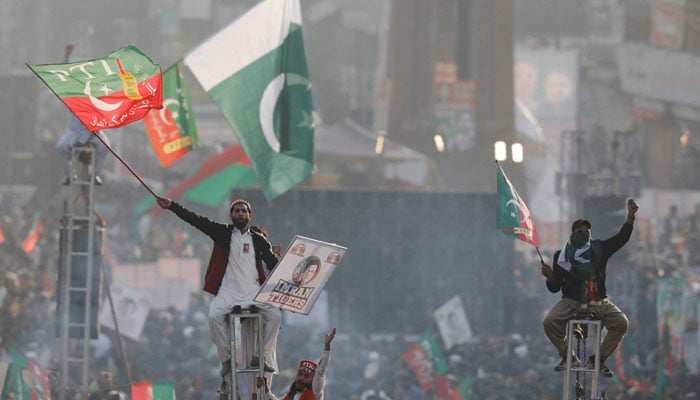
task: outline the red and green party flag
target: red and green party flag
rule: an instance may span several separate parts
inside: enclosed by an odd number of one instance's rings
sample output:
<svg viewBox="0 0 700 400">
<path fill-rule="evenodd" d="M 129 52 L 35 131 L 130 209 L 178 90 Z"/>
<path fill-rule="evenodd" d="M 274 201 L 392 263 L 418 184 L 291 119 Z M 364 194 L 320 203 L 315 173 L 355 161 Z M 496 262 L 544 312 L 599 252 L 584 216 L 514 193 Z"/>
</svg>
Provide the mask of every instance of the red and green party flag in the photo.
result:
<svg viewBox="0 0 700 400">
<path fill-rule="evenodd" d="M 452 386 L 447 378 L 443 375 L 439 374 L 434 374 L 434 381 L 433 400 L 464 400 L 460 391 L 458 388 Z"/>
<path fill-rule="evenodd" d="M 167 381 L 155 382 L 145 381 L 143 382 L 137 382 L 132 384 L 132 393 L 131 400 L 176 400 L 175 388 L 173 383 Z"/>
<path fill-rule="evenodd" d="M 14 389 L 14 400 L 51 400 L 48 376 L 48 370 L 43 369 L 33 360 L 29 358 L 17 349 L 13 348 L 11 354 L 10 376 L 12 380 L 12 386 Z"/>
<path fill-rule="evenodd" d="M 162 108 L 163 97 L 161 68 L 132 44 L 111 53 L 104 58 L 69 63 L 57 64 L 27 65 L 82 122 L 89 131 L 120 127 L 142 118 L 153 108 L 158 109 Z"/>
<path fill-rule="evenodd" d="M 411 368 L 423 391 L 426 392 L 433 388 L 435 376 L 435 374 L 443 374 L 447 372 L 449 368 L 446 361 L 432 335 L 430 332 L 426 332 L 419 340 L 418 342 L 411 345 L 404 355 L 404 359 Z"/>
<path fill-rule="evenodd" d="M 531 244 L 539 249 L 539 238 L 529 210 L 527 206 L 507 177 L 500 164 L 497 162 L 498 179 L 497 192 L 498 201 L 497 222 L 497 227 L 505 234 Z"/>
<path fill-rule="evenodd" d="M 217 105 L 233 128 L 251 162 L 266 198 L 270 200 L 282 194 L 310 176 L 314 163 L 314 124 L 311 90 L 303 42 L 301 14 L 299 0 L 264 0 L 212 37 L 195 48 L 184 58 L 184 62 Z"/>
<path fill-rule="evenodd" d="M 240 145 L 235 145 L 227 148 L 220 153 L 213 156 L 206 161 L 188 178 L 178 184 L 167 192 L 164 196 L 173 199 L 184 199 L 189 200 L 212 207 L 218 207 L 229 197 L 232 188 L 249 188 L 254 186 L 256 182 L 256 177 L 248 159 Z M 161 209 L 155 205 L 154 198 L 150 196 L 137 206 L 136 213 L 140 214 L 145 211 L 153 215 L 157 214 Z"/>
<path fill-rule="evenodd" d="M 639 360 L 639 356 L 633 343 L 629 336 L 626 336 L 618 347 L 615 352 L 615 369 L 617 378 L 622 382 L 639 392 L 643 392 L 647 390 L 647 387 L 642 383 L 643 375 L 642 368 Z"/>
<path fill-rule="evenodd" d="M 671 384 L 670 380 L 673 370 L 673 358 L 671 350 L 671 337 L 669 324 L 667 323 L 668 317 L 663 318 L 661 340 L 657 360 L 657 372 L 655 388 L 655 400 L 669 400 L 671 392 Z"/>
<path fill-rule="evenodd" d="M 43 224 L 40 219 L 41 215 L 41 211 L 36 211 L 34 214 L 33 224 L 29 231 L 27 236 L 23 242 L 22 246 L 23 250 L 27 253 L 31 252 L 35 247 L 42 232 L 43 228 Z"/>
<path fill-rule="evenodd" d="M 144 119 L 147 135 L 159 161 L 163 167 L 167 167 L 185 155 L 197 146 L 198 140 L 189 93 L 185 84 L 179 65 L 175 64 L 163 73 L 163 108 L 159 110 L 151 110 Z"/>
</svg>

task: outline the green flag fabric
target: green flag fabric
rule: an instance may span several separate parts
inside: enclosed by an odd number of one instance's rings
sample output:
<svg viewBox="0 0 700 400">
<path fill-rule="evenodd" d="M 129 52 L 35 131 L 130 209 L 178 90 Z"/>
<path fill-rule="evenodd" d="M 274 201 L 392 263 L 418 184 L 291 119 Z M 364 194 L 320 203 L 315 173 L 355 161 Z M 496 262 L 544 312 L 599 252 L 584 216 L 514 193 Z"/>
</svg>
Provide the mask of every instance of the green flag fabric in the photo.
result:
<svg viewBox="0 0 700 400">
<path fill-rule="evenodd" d="M 163 101 L 161 68 L 132 44 L 111 53 L 104 58 L 61 64 L 27 65 L 81 121 L 86 128 L 92 132 L 103 129 L 120 127 L 142 118 L 153 108 L 160 109 Z"/>
<path fill-rule="evenodd" d="M 11 353 L 10 375 L 12 380 L 12 385 L 14 389 L 14 400 L 51 400 L 48 378 L 48 371 L 42 368 L 33 360 L 29 358 L 19 350 L 12 348 Z"/>
<path fill-rule="evenodd" d="M 177 64 L 167 69 L 163 74 L 163 108 L 159 110 L 151 110 L 144 119 L 147 135 L 162 166 L 167 167 L 185 155 L 198 145 L 198 139 L 190 97 L 181 72 Z"/>
<path fill-rule="evenodd" d="M 255 171 L 264 194 L 268 200 L 274 199 L 307 178 L 313 169 L 314 135 L 314 123 L 310 85 L 303 42 L 299 0 L 264 0 L 228 26 L 195 48 L 184 58 L 184 62 L 223 113 L 233 128 Z"/>
<path fill-rule="evenodd" d="M 444 374 L 450 369 L 438 345 L 430 332 L 426 332 L 420 337 L 418 344 L 424 349 L 426 353 L 429 357 L 432 363 L 432 368 L 434 373 Z"/>
<path fill-rule="evenodd" d="M 500 163 L 497 162 L 498 181 L 497 188 L 498 205 L 497 218 L 497 227 L 505 234 L 531 244 L 536 247 L 539 247 L 539 238 L 529 210 L 527 206 L 509 180 L 502 168 Z"/>
</svg>

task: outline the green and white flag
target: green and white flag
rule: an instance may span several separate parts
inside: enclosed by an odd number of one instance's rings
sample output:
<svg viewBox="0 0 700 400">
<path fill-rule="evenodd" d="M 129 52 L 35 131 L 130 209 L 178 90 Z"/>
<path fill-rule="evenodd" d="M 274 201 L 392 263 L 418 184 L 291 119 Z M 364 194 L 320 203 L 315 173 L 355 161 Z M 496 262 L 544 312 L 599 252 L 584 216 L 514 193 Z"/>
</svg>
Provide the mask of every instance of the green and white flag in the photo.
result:
<svg viewBox="0 0 700 400">
<path fill-rule="evenodd" d="M 280 195 L 309 176 L 313 167 L 314 137 L 314 120 L 312 112 L 312 101 L 301 27 L 301 12 L 298 0 L 264 0 L 235 21 L 189 52 L 183 60 L 186 65 L 221 110 L 233 128 L 255 171 L 265 196 L 270 200 Z"/>
</svg>

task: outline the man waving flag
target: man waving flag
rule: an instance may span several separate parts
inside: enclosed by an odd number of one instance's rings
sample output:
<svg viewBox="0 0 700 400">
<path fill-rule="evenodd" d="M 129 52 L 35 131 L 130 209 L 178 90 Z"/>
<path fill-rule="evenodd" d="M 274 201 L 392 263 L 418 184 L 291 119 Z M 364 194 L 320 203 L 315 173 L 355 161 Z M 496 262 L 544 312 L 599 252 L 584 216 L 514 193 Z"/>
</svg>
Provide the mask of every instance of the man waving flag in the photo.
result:
<svg viewBox="0 0 700 400">
<path fill-rule="evenodd" d="M 233 128 L 255 171 L 266 198 L 273 199 L 304 180 L 310 175 L 313 165 L 313 154 L 314 120 L 312 114 L 312 101 L 301 27 L 301 12 L 298 0 L 264 0 L 228 26 L 194 49 L 184 58 L 184 62 L 221 110 Z"/>
<path fill-rule="evenodd" d="M 128 45 L 100 59 L 60 64 L 27 65 L 81 121 L 90 132 L 104 129 L 120 127 L 144 117 L 151 108 L 162 109 L 162 79 L 161 68 L 135 46 Z"/>
</svg>

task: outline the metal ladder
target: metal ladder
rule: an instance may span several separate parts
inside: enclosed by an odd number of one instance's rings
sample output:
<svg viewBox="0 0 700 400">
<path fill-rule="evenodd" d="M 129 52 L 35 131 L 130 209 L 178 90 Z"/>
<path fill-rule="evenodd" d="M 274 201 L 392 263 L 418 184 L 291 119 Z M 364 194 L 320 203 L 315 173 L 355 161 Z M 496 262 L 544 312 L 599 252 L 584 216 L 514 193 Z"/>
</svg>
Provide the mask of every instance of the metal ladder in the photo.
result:
<svg viewBox="0 0 700 400">
<path fill-rule="evenodd" d="M 265 386 L 257 387 L 256 381 L 258 377 L 265 377 L 264 369 L 265 361 L 263 347 L 263 326 L 262 315 L 256 306 L 252 305 L 245 307 L 237 306 L 226 316 L 228 323 L 231 340 L 230 344 L 232 365 L 230 374 L 223 378 L 219 394 L 220 400 L 265 400 Z M 251 348 L 244 348 L 247 335 L 255 336 L 257 341 Z M 251 367 L 249 363 L 251 354 L 256 354 L 258 361 L 258 367 Z M 241 343 L 241 360 L 239 365 L 237 344 L 239 339 Z M 249 378 L 247 382 L 241 381 L 245 377 Z M 244 389 L 242 394 L 241 387 Z"/>
<path fill-rule="evenodd" d="M 70 165 L 70 175 L 61 228 L 59 264 L 59 312 L 57 327 L 60 345 L 59 378 L 62 389 L 79 386 L 83 393 L 89 392 L 90 366 L 90 340 L 98 337 L 99 326 L 97 322 L 97 309 L 92 304 L 99 304 L 101 270 L 99 265 L 95 268 L 95 254 L 100 250 L 96 244 L 96 219 L 93 212 L 94 190 L 93 172 L 95 167 L 94 148 L 90 146 L 77 146 L 72 149 Z M 59 400 L 65 396 L 64 390 L 59 390 Z"/>
<path fill-rule="evenodd" d="M 605 391 L 598 393 L 598 383 L 600 367 L 601 321 L 597 319 L 593 313 L 582 308 L 581 312 L 577 311 L 567 323 L 567 359 L 564 377 L 564 391 L 563 400 L 568 400 L 572 398 L 576 400 L 602 400 L 607 399 Z M 596 355 L 593 368 L 587 368 L 585 364 L 589 357 L 594 354 Z M 581 361 L 582 365 L 577 367 L 572 367 L 573 354 L 576 354 Z M 590 387 L 586 390 L 587 382 L 590 378 Z M 587 340 L 592 334 L 592 342 Z M 576 345 L 574 350 L 574 340 Z M 572 390 L 572 380 L 574 384 Z"/>
</svg>

